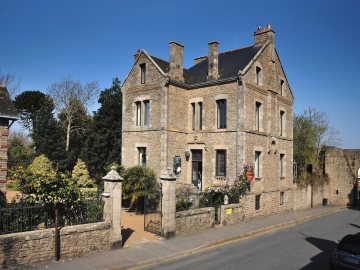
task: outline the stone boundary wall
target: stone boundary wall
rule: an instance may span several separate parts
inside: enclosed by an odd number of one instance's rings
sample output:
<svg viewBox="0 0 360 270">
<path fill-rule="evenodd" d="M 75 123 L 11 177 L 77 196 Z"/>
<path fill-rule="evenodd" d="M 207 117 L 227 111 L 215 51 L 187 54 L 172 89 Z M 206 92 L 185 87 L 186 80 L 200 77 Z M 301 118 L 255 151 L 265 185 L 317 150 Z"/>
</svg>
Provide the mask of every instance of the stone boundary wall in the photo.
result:
<svg viewBox="0 0 360 270">
<path fill-rule="evenodd" d="M 294 189 L 294 211 L 307 209 L 311 208 L 311 188 L 310 186 L 303 188 L 302 188 L 295 186 Z M 331 197 L 329 193 L 329 186 L 327 185 L 323 187 L 323 188 L 313 192 L 313 207 L 319 206 L 323 205 L 323 200 L 327 198 L 327 204 L 333 204 L 331 201 Z"/>
<path fill-rule="evenodd" d="M 54 228 L 48 229 L 25 232 L 3 235 L 0 236 L 0 269 L 10 268 L 35 262 L 55 259 L 54 240 Z M 109 240 L 110 228 L 110 222 L 98 222 L 100 223 L 95 223 L 79 225 L 64 227 L 60 229 L 60 258 L 66 258 L 85 255 L 99 251 L 110 250 Z"/>
<path fill-rule="evenodd" d="M 215 226 L 215 209 L 212 207 L 208 207 L 206 208 L 193 209 L 185 211 L 176 212 L 175 221 L 175 236 L 181 236 L 196 233 L 207 230 Z"/>
<path fill-rule="evenodd" d="M 233 224 L 243 222 L 245 218 L 245 214 L 242 205 L 238 204 L 231 204 L 227 205 L 221 205 L 220 208 L 220 216 L 219 214 L 220 219 L 220 223 L 224 226 Z"/>
</svg>

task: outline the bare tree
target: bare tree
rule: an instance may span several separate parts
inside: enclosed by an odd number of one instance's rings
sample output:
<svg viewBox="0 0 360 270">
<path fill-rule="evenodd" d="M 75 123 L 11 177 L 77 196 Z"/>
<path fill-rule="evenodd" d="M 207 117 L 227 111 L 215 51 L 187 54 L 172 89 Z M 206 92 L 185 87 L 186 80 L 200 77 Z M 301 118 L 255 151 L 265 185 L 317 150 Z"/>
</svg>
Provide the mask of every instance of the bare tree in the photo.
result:
<svg viewBox="0 0 360 270">
<path fill-rule="evenodd" d="M 0 69 L 0 85 L 6 87 L 8 91 L 11 98 L 14 99 L 15 95 L 20 91 L 20 78 L 18 82 L 15 82 L 15 74 L 9 74 L 11 73 L 3 74 L 1 71 L 1 67 Z"/>
<path fill-rule="evenodd" d="M 28 147 L 30 146 L 32 142 L 31 139 L 27 133 L 26 133 L 22 130 L 18 130 L 10 129 L 9 136 L 9 142 L 10 144 L 13 140 L 17 140 L 21 142 L 22 144 L 23 145 Z"/>
<path fill-rule="evenodd" d="M 72 124 L 77 120 L 78 112 L 86 108 L 93 103 L 93 98 L 97 96 L 99 91 L 98 82 L 96 81 L 90 82 L 83 85 L 78 81 L 74 81 L 70 76 L 67 77 L 61 78 L 61 81 L 57 83 L 54 83 L 47 88 L 47 92 L 53 100 L 55 108 L 55 112 L 59 115 L 61 114 L 62 116 L 59 120 L 64 127 L 66 131 L 66 151 L 68 151 L 70 142 L 70 133 L 77 131 L 80 127 Z"/>
<path fill-rule="evenodd" d="M 316 156 L 318 156 L 323 148 L 327 146 L 341 146 L 341 140 L 339 136 L 340 132 L 330 125 L 330 120 L 326 112 L 318 111 L 314 108 L 309 108 L 303 112 L 304 117 L 310 121 L 313 125 L 314 133 L 313 131 L 314 137 L 313 139 L 316 147 Z"/>
</svg>

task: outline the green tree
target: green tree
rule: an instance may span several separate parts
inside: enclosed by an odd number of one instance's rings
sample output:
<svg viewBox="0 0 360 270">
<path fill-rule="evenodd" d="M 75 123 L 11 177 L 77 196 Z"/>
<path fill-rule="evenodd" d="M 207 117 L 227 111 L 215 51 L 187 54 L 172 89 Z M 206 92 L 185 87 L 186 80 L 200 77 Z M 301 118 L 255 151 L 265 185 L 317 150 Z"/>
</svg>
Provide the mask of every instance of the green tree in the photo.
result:
<svg viewBox="0 0 360 270">
<path fill-rule="evenodd" d="M 104 167 L 112 163 L 121 164 L 121 141 L 122 119 L 122 95 L 120 86 L 120 82 L 116 77 L 112 83 L 112 87 L 101 92 L 98 101 L 101 105 L 97 112 L 94 112 L 93 121 L 91 125 L 91 130 L 85 142 L 84 151 L 84 159 L 88 167 L 91 176 L 100 179 L 104 173 Z"/>
<path fill-rule="evenodd" d="M 42 154 L 34 159 L 32 163 L 28 166 L 29 171 L 34 172 L 36 172 L 50 174 L 55 172 L 52 165 L 51 161 L 44 155 Z"/>
<path fill-rule="evenodd" d="M 53 107 L 48 102 L 48 106 L 43 106 L 36 114 L 34 120 L 36 123 L 30 135 L 33 141 L 33 146 L 34 146 L 36 155 L 44 155 L 50 159 L 54 167 L 58 165 L 62 168 L 69 168 L 69 161 L 67 155 L 65 151 L 65 142 L 62 135 L 64 134 L 58 121 L 54 118 L 53 111 Z"/>
<path fill-rule="evenodd" d="M 325 112 L 318 111 L 313 108 L 309 108 L 302 113 L 294 116 L 294 131 L 293 135 L 294 141 L 293 145 L 294 147 L 294 160 L 297 162 L 299 178 L 297 180 L 298 184 L 303 185 L 310 185 L 316 189 L 318 187 L 323 185 L 329 181 L 324 174 L 324 166 L 322 153 L 327 147 L 334 146 L 338 146 L 342 143 L 339 137 L 339 133 L 335 128 L 330 125 L 330 120 Z M 312 170 L 308 170 L 310 164 Z"/>
<path fill-rule="evenodd" d="M 19 166 L 20 166 L 27 168 L 34 158 L 34 151 L 32 147 L 31 146 L 31 142 L 28 137 L 23 131 L 11 131 L 9 135 L 8 161 L 8 168 L 12 169 Z"/>
<path fill-rule="evenodd" d="M 39 91 L 25 91 L 16 96 L 14 102 L 15 107 L 19 110 L 20 114 L 20 118 L 19 122 L 21 126 L 31 132 L 36 124 L 36 116 L 39 111 L 45 106 L 46 107 L 51 106 L 53 111 L 53 105 L 50 97 Z"/>
<path fill-rule="evenodd" d="M 80 159 L 79 158 L 72 172 L 72 178 L 75 183 L 80 187 L 92 187 L 93 185 L 93 183 L 91 179 L 85 163 Z"/>
<path fill-rule="evenodd" d="M 54 209 L 58 209 L 59 215 L 59 221 L 60 225 L 70 225 L 80 217 L 84 215 L 84 210 L 86 207 L 82 198 L 82 194 L 79 188 L 72 180 L 70 176 L 50 169 L 49 166 L 50 162 L 45 160 L 42 156 L 41 161 L 36 166 L 38 170 L 33 169 L 29 170 L 19 167 L 12 176 L 12 179 L 16 180 L 19 188 L 23 195 L 19 202 L 30 204 L 41 203 L 45 208 L 48 213 L 53 213 Z"/>
</svg>

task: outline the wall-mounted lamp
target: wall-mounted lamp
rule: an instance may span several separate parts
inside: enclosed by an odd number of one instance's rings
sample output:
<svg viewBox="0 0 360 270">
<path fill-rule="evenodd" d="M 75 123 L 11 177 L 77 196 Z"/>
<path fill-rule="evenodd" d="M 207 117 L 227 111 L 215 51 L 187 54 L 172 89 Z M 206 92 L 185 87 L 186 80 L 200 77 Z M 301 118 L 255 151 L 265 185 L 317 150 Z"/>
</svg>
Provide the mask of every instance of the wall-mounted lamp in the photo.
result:
<svg viewBox="0 0 360 270">
<path fill-rule="evenodd" d="M 190 156 L 190 149 L 186 148 L 185 150 L 185 154 L 186 158 L 189 158 Z"/>
</svg>

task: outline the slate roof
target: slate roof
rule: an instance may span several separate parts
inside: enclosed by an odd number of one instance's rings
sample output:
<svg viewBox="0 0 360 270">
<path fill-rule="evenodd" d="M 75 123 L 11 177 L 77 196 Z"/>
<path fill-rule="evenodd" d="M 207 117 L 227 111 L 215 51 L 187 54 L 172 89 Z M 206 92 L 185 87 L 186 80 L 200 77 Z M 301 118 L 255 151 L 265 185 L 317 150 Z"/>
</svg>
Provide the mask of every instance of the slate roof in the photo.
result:
<svg viewBox="0 0 360 270">
<path fill-rule="evenodd" d="M 219 66 L 219 76 L 218 80 L 226 79 L 230 78 L 237 77 L 239 70 L 243 70 L 259 51 L 261 48 L 261 46 L 252 46 L 224 52 L 218 54 Z M 208 57 L 206 59 L 188 69 L 183 68 L 183 74 L 185 81 L 185 83 L 190 85 L 195 84 L 202 83 L 207 81 L 208 65 Z M 166 74 L 169 70 L 169 62 L 163 60 L 153 56 L 151 56 L 156 63 Z"/>
<path fill-rule="evenodd" d="M 13 103 L 6 88 L 7 87 L 4 87 L 0 86 L 0 118 L 13 119 L 18 119 L 18 115 L 19 115 L 18 111 L 13 104 Z"/>
</svg>

